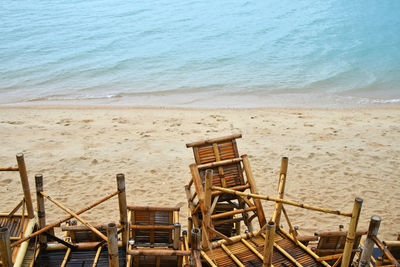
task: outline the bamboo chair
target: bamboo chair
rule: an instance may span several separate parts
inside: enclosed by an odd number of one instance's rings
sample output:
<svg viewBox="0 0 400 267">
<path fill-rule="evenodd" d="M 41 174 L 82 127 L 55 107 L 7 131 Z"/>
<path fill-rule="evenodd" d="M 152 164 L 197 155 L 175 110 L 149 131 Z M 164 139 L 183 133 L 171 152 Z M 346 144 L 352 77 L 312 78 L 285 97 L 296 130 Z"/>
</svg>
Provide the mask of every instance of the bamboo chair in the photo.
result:
<svg viewBox="0 0 400 267">
<path fill-rule="evenodd" d="M 316 246 L 311 248 L 317 255 L 324 258 L 325 257 L 327 262 L 333 264 L 340 258 L 343 253 L 346 241 L 347 231 L 336 231 L 332 232 L 321 232 L 313 234 L 318 238 L 318 242 Z M 356 254 L 362 250 L 359 247 L 362 236 L 366 235 L 367 231 L 357 231 L 355 234 L 353 249 L 350 259 L 351 263 Z"/>
<path fill-rule="evenodd" d="M 400 236 L 399 236 L 397 241 L 382 241 L 381 244 L 377 244 L 378 246 L 382 251 L 382 257 L 379 257 L 377 260 L 376 266 L 395 265 L 399 266 L 400 258 Z"/>
<path fill-rule="evenodd" d="M 249 189 L 251 193 L 258 193 L 255 185 L 247 155 L 240 156 L 237 148 L 236 139 L 241 138 L 241 134 L 228 136 L 186 144 L 187 147 L 193 149 L 195 164 L 190 165 L 192 177 L 189 183 L 185 188 L 190 210 L 191 221 L 189 223 L 193 222 L 194 227 L 202 228 L 203 218 L 209 216 L 211 220 L 206 235 L 202 237 L 210 240 L 225 239 L 231 236 L 240 234 L 240 222 L 243 220 L 249 231 L 253 231 L 251 223 L 253 219 L 257 218 L 261 227 L 265 225 L 266 221 L 261 202 L 247 197 L 241 197 L 216 191 L 211 191 L 211 198 L 209 202 L 203 203 L 207 191 L 204 187 L 206 174 L 206 170 L 212 170 L 212 186 L 217 186 L 237 190 L 242 192 Z"/>
<path fill-rule="evenodd" d="M 138 206 L 128 206 L 130 226 L 129 238 L 130 240 L 128 254 L 135 256 L 128 258 L 128 266 L 182 266 L 184 259 L 188 262 L 188 255 L 184 256 L 184 251 L 189 249 L 185 249 L 184 244 L 181 239 L 181 226 L 179 223 L 179 207 L 160 207 Z"/>
</svg>

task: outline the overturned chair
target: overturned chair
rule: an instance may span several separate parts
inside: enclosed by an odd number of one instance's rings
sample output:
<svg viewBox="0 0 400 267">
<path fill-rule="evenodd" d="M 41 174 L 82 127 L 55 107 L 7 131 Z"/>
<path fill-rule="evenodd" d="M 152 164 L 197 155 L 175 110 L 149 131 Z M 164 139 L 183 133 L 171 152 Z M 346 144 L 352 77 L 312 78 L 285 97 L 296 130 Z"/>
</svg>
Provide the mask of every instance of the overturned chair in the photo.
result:
<svg viewBox="0 0 400 267">
<path fill-rule="evenodd" d="M 189 264 L 190 254 L 189 248 L 185 245 L 185 241 L 181 236 L 181 226 L 179 222 L 179 207 L 163 207 L 141 206 L 128 206 L 128 215 L 130 224 L 128 256 L 127 262 L 127 266 L 185 266 Z"/>
<path fill-rule="evenodd" d="M 203 231 L 202 244 L 203 247 L 208 247 L 207 240 L 210 241 L 221 239 L 228 240 L 229 237 L 240 234 L 241 224 L 241 220 L 245 224 L 247 231 L 253 231 L 252 220 L 258 221 L 259 227 L 263 227 L 266 221 L 260 200 L 232 194 L 226 194 L 220 191 L 214 190 L 210 187 L 215 186 L 237 190 L 241 192 L 248 190 L 252 193 L 258 194 L 255 184 L 247 155 L 239 156 L 236 140 L 242 136 L 240 134 L 186 144 L 186 146 L 193 149 L 195 164 L 191 164 L 190 167 L 192 178 L 185 187 L 187 199 L 189 204 L 189 230 L 192 227 L 202 227 Z"/>
</svg>

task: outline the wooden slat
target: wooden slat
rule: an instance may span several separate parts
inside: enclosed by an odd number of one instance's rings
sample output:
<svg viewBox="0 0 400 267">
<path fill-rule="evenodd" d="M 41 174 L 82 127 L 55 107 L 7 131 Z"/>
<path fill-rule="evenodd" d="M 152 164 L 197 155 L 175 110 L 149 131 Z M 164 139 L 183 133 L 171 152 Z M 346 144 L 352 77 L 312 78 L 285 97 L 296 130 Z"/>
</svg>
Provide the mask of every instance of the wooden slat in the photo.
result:
<svg viewBox="0 0 400 267">
<path fill-rule="evenodd" d="M 245 265 L 228 249 L 228 247 L 223 244 L 221 244 L 221 247 L 228 255 L 239 267 L 245 267 Z"/>
</svg>

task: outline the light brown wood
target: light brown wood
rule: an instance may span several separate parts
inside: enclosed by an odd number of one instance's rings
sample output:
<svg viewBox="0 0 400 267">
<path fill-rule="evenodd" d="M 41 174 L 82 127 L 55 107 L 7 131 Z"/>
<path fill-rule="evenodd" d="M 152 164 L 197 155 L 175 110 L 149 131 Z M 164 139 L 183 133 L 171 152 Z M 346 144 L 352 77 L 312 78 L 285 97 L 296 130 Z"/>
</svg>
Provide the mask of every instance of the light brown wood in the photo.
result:
<svg viewBox="0 0 400 267">
<path fill-rule="evenodd" d="M 103 247 L 104 246 L 99 246 L 97 249 L 96 253 L 92 267 L 96 267 L 97 265 L 100 254 Z"/>
<path fill-rule="evenodd" d="M 197 165 L 197 167 L 199 170 L 213 168 L 228 165 L 235 163 L 241 162 L 243 160 L 240 158 L 235 158 L 233 159 L 223 160 L 215 162 L 203 164 Z"/>
<path fill-rule="evenodd" d="M 108 223 L 107 234 L 108 250 L 109 266 L 112 267 L 118 267 L 119 265 L 118 245 L 117 228 L 116 224 L 114 223 L 110 223 L 109 225 Z"/>
<path fill-rule="evenodd" d="M 204 229 L 203 228 L 201 245 L 203 249 L 208 250 L 208 238 L 206 238 L 207 233 L 206 232 L 209 227 L 212 227 L 210 209 L 211 209 L 211 205 L 212 189 L 211 190 L 212 185 L 213 175 L 213 170 L 211 169 L 207 169 L 205 175 L 205 189 L 204 210 L 204 223 L 206 227 Z M 208 236 L 210 236 L 209 233 Z"/>
<path fill-rule="evenodd" d="M 298 267 L 303 267 L 303 265 L 302 265 L 292 256 L 280 246 L 278 244 L 274 243 L 274 248 L 275 248 L 287 258 L 294 264 Z"/>
<path fill-rule="evenodd" d="M 18 168 L 20 175 L 21 182 L 27 209 L 28 214 L 28 218 L 30 219 L 34 218 L 34 213 L 33 204 L 30 191 L 29 182 L 27 174 L 25 162 L 23 153 L 18 153 L 16 156 L 17 161 L 18 165 Z"/>
<path fill-rule="evenodd" d="M 272 264 L 272 258 L 273 254 L 275 229 L 276 228 L 275 223 L 276 222 L 270 221 L 269 220 L 266 227 L 264 249 L 264 253 L 263 257 L 264 257 L 263 263 L 263 267 L 270 267 Z"/>
<path fill-rule="evenodd" d="M 0 230 L 0 252 L 1 256 L 2 264 L 3 267 L 13 267 L 12 256 L 10 241 L 10 234 L 8 228 L 4 227 L 1 227 Z"/>
<path fill-rule="evenodd" d="M 254 246 L 249 243 L 249 242 L 244 239 L 241 239 L 241 242 L 254 253 L 257 257 L 263 261 L 264 260 L 264 256 L 256 250 Z"/>
<path fill-rule="evenodd" d="M 246 174 L 247 179 L 250 186 L 251 193 L 256 194 L 258 194 L 258 191 L 255 182 L 247 155 L 243 155 L 242 157 L 243 163 L 243 167 Z M 261 201 L 255 197 L 254 202 L 254 203 L 257 208 L 257 214 L 260 227 L 263 227 L 266 223 L 265 215 L 262 206 Z"/>
<path fill-rule="evenodd" d="M 201 179 L 196 164 L 191 164 L 190 167 L 191 173 L 193 178 L 193 182 L 195 186 L 197 194 L 198 194 L 198 203 L 201 210 L 202 214 L 205 214 L 204 201 L 204 192 L 203 187 L 201 183 Z"/>
<path fill-rule="evenodd" d="M 127 209 L 129 210 L 138 211 L 179 211 L 180 209 L 180 207 L 173 207 L 155 206 L 141 206 L 131 205 L 127 205 Z"/>
<path fill-rule="evenodd" d="M 118 196 L 119 206 L 120 219 L 121 229 L 121 238 L 123 245 L 126 249 L 127 246 L 128 240 L 128 230 L 129 222 L 128 224 L 127 205 L 126 195 L 125 182 L 125 178 L 124 174 L 118 174 L 116 175 L 117 185 L 117 189 L 119 192 Z"/>
<path fill-rule="evenodd" d="M 175 250 L 179 249 L 180 245 L 181 226 L 181 224 L 177 223 L 176 222 L 173 226 L 173 247 Z"/>
<path fill-rule="evenodd" d="M 351 217 L 351 213 L 347 212 L 342 212 L 338 210 L 332 210 L 313 206 L 293 201 L 281 199 L 276 198 L 257 194 L 250 193 L 246 193 L 229 189 L 215 186 L 212 187 L 213 190 L 218 190 L 222 192 L 229 193 L 234 195 L 250 197 L 266 200 L 271 201 L 279 202 L 290 205 L 302 208 L 321 212 L 326 213 L 339 215 L 347 217 Z"/>
<path fill-rule="evenodd" d="M 207 262 L 211 267 L 219 267 L 210 259 L 212 258 L 208 257 L 208 256 L 202 249 L 201 254 L 202 256 Z"/>
<path fill-rule="evenodd" d="M 221 247 L 228 255 L 239 267 L 245 267 L 245 265 L 230 251 L 228 247 L 227 247 L 223 244 L 221 244 Z"/>
<path fill-rule="evenodd" d="M 306 246 L 300 242 L 299 241 L 298 246 L 301 248 L 310 255 L 316 260 L 319 261 L 319 258 L 321 258 L 310 249 Z M 295 240 L 292 235 L 291 235 L 285 231 L 281 228 L 279 228 L 279 232 L 280 232 L 286 236 L 287 237 L 294 242 L 295 242 Z M 332 267 L 325 261 L 320 261 L 320 263 L 324 265 L 326 267 Z"/>
<path fill-rule="evenodd" d="M 182 251 L 183 250 L 164 249 L 146 248 L 139 248 L 137 249 L 131 250 L 127 250 L 127 254 L 129 255 L 136 256 L 187 256 L 191 255 L 191 251 L 190 250 L 186 250 Z"/>
<path fill-rule="evenodd" d="M 283 157 L 281 161 L 281 165 L 279 181 L 278 192 L 277 198 L 279 199 L 283 199 L 284 198 L 284 194 L 286 181 L 287 170 L 288 164 L 288 159 L 287 157 Z M 273 212 L 272 220 L 277 224 L 275 225 L 280 225 L 280 221 L 282 208 L 282 203 L 276 201 L 274 213 Z"/>
<path fill-rule="evenodd" d="M 11 244 L 12 247 L 17 246 L 23 242 L 55 227 L 56 227 L 62 223 L 74 217 L 72 216 L 68 216 L 56 222 L 46 226 L 46 227 L 39 230 Z M 101 199 L 89 206 L 75 213 L 79 215 L 87 211 L 113 197 L 119 193 L 119 191 L 117 191 Z"/>
<path fill-rule="evenodd" d="M 44 189 L 43 188 L 43 175 L 39 174 L 38 173 L 35 177 L 36 192 L 37 204 L 38 224 L 38 226 L 39 230 L 43 229 L 46 227 L 46 223 L 45 208 L 44 198 L 41 194 L 41 193 Z M 47 237 L 44 235 L 40 235 L 39 238 L 39 243 L 42 248 L 45 248 L 47 244 Z"/>
<path fill-rule="evenodd" d="M 356 232 L 357 227 L 360 214 L 363 201 L 362 199 L 358 198 L 356 198 L 354 202 L 354 203 L 351 220 L 350 219 L 349 229 L 347 235 L 342 259 L 341 264 L 342 267 L 346 267 L 349 266 L 355 238 Z"/>
<path fill-rule="evenodd" d="M 250 207 L 242 209 L 237 209 L 235 210 L 222 213 L 215 214 L 211 216 L 211 219 L 217 219 L 222 218 L 233 215 L 241 213 L 250 212 L 248 211 L 253 211 L 257 210 L 257 207 L 253 206 L 254 207 Z"/>
<path fill-rule="evenodd" d="M 290 232 L 292 235 L 295 241 L 296 245 L 298 245 L 297 235 L 296 234 L 297 232 L 292 225 L 288 215 L 285 208 L 283 206 L 282 204 L 281 209 L 283 212 L 285 217 L 290 230 Z"/>
<path fill-rule="evenodd" d="M 186 144 L 187 149 L 188 148 L 191 147 L 200 146 L 208 144 L 218 143 L 231 140 L 234 139 L 241 138 L 242 136 L 242 134 L 234 134 L 232 135 L 226 136 L 217 138 L 200 141 L 190 143 Z"/>
<path fill-rule="evenodd" d="M 50 196 L 43 192 L 40 192 L 44 197 L 50 201 L 63 210 L 71 215 L 79 221 L 89 229 L 103 239 L 103 240 L 108 241 L 106 236 L 99 231 L 86 221 L 71 210 L 59 202 L 52 198 Z"/>
</svg>

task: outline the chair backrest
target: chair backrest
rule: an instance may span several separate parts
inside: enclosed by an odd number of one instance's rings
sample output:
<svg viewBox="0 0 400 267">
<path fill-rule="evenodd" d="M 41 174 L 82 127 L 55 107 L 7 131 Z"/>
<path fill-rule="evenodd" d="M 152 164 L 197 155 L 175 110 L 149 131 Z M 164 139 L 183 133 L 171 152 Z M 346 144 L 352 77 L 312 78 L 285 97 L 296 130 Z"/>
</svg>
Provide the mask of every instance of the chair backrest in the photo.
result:
<svg viewBox="0 0 400 267">
<path fill-rule="evenodd" d="M 243 171 L 240 162 L 233 160 L 239 158 L 239 155 L 235 138 L 241 138 L 241 134 L 228 136 L 186 144 L 187 147 L 192 147 L 196 164 L 199 168 L 200 178 L 204 181 L 205 170 L 204 166 L 210 166 L 206 169 L 213 169 L 213 186 L 232 187 L 242 185 L 245 183 L 243 175 Z M 230 163 L 213 167 L 209 165 L 216 162 L 225 162 Z"/>
<path fill-rule="evenodd" d="M 315 235 L 319 237 L 319 241 L 315 250 L 316 254 L 320 256 L 324 256 L 342 253 L 344 249 L 346 241 L 347 231 L 338 231 L 334 232 L 326 232 L 316 233 Z M 357 231 L 355 237 L 353 249 L 357 249 L 359 246 L 362 236 L 362 235 L 366 235 L 367 231 Z M 354 256 L 354 251 L 352 255 Z"/>
<path fill-rule="evenodd" d="M 396 241 L 383 241 L 383 243 L 387 248 L 391 254 L 392 254 L 395 259 L 399 261 L 400 259 L 400 240 Z"/>
<path fill-rule="evenodd" d="M 180 209 L 179 207 L 160 207 L 138 206 L 128 206 L 128 208 L 131 212 L 131 218 L 130 223 L 131 229 L 129 238 L 135 240 L 135 246 L 140 246 L 145 247 L 149 246 L 166 247 L 171 246 L 173 239 L 173 227 L 174 223 L 177 223 L 177 217 L 176 213 L 178 213 Z"/>
<path fill-rule="evenodd" d="M 231 159 L 239 157 L 239 155 L 236 143 L 236 139 L 242 137 L 241 133 L 233 135 L 217 138 L 195 142 L 186 144 L 188 148 L 192 147 L 196 164 L 198 165 L 207 163 L 214 162 Z"/>
</svg>

